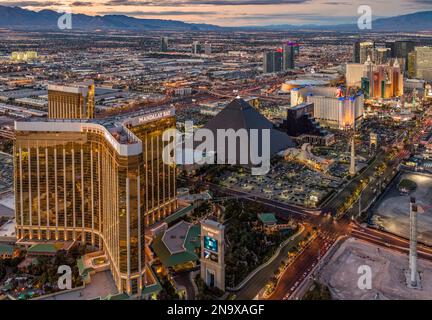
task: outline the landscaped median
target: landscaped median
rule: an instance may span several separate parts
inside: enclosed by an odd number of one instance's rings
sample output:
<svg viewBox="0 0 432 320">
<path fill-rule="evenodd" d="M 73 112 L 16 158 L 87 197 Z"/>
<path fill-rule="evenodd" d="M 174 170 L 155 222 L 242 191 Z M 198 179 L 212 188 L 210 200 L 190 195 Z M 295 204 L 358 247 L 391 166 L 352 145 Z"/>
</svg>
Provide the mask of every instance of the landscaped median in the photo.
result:
<svg viewBox="0 0 432 320">
<path fill-rule="evenodd" d="M 298 231 L 288 239 L 281 243 L 272 257 L 258 267 L 249 274 L 240 284 L 233 288 L 228 288 L 228 290 L 233 292 L 241 290 L 255 275 L 274 261 L 280 254 L 280 252 L 288 246 L 291 248 L 295 248 L 304 238 L 300 236 L 305 232 L 305 227 L 301 224 Z"/>
</svg>

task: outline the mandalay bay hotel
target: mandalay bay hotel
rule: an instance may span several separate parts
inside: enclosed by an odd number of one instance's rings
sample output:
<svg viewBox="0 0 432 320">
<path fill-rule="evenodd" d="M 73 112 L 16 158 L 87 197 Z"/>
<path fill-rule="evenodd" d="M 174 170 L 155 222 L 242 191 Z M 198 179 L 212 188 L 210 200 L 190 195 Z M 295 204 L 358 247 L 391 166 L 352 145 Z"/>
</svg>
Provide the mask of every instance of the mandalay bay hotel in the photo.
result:
<svg viewBox="0 0 432 320">
<path fill-rule="evenodd" d="M 145 228 L 163 219 L 177 209 L 175 164 L 171 165 L 164 164 L 162 160 L 162 150 L 165 144 L 162 140 L 164 130 L 175 127 L 174 109 L 146 109 L 130 114 L 98 119 L 94 118 L 94 84 L 90 82 L 72 86 L 49 86 L 49 117 L 45 120 L 15 122 L 16 140 L 14 151 L 17 235 L 18 243 L 31 245 L 37 243 L 82 243 L 100 249 L 105 255 L 118 290 L 131 295 L 141 295 L 151 275 L 145 262 Z"/>
</svg>

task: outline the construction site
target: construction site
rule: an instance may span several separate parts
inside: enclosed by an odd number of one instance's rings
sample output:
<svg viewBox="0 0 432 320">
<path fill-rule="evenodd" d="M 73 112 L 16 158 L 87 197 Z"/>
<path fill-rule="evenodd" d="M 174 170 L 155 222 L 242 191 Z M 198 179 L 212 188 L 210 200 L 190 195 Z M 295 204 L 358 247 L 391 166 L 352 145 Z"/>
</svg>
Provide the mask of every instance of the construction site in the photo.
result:
<svg viewBox="0 0 432 320">
<path fill-rule="evenodd" d="M 344 242 L 330 260 L 323 268 L 318 280 L 329 288 L 333 299 L 338 300 L 409 300 L 413 299 L 422 300 L 429 300 L 432 294 L 432 262 L 424 260 L 418 259 L 416 267 L 419 273 L 420 281 L 418 288 L 412 288 L 409 279 L 408 275 L 410 271 L 409 256 L 386 248 L 378 247 L 360 240 L 354 238 L 350 238 Z M 359 283 L 363 274 L 364 266 L 370 267 L 371 273 L 371 288 L 361 289 Z"/>
</svg>

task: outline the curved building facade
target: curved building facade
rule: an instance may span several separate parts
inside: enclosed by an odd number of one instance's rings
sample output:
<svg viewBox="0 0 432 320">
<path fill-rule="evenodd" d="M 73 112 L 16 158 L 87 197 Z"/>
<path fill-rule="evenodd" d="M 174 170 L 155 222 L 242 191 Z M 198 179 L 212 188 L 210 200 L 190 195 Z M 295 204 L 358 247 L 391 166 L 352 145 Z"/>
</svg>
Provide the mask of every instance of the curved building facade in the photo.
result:
<svg viewBox="0 0 432 320">
<path fill-rule="evenodd" d="M 16 140 L 14 151 L 17 237 L 19 241 L 29 243 L 41 241 L 76 241 L 102 249 L 110 261 L 112 274 L 119 290 L 132 295 L 139 295 L 143 289 L 145 281 L 145 227 L 162 219 L 176 209 L 175 166 L 164 164 L 162 160 L 162 150 L 166 143 L 162 141 L 162 134 L 166 129 L 175 128 L 174 110 L 152 112 L 122 121 L 72 120 L 52 120 L 37 122 L 15 122 Z"/>
</svg>

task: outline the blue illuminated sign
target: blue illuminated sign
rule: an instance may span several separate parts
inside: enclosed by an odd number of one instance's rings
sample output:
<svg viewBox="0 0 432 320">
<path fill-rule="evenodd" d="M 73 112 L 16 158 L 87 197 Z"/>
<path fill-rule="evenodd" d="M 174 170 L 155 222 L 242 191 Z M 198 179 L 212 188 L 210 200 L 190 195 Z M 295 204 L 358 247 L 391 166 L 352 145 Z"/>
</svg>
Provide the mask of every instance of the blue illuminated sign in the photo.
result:
<svg viewBox="0 0 432 320">
<path fill-rule="evenodd" d="M 217 240 L 208 236 L 204 236 L 204 248 L 210 250 L 214 252 L 218 252 L 218 245 Z"/>
</svg>

